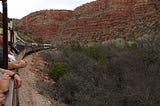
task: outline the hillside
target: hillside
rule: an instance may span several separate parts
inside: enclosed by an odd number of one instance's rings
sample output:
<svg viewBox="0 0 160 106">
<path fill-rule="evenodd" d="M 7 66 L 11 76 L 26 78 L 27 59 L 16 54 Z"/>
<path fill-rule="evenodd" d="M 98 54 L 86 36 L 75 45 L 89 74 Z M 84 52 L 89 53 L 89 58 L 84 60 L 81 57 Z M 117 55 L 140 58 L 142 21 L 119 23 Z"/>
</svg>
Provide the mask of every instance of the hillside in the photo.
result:
<svg viewBox="0 0 160 106">
<path fill-rule="evenodd" d="M 55 42 L 61 41 L 66 42 L 77 40 L 85 42 L 101 42 L 113 38 L 117 38 L 105 45 L 98 43 L 94 45 L 84 45 L 78 42 L 72 42 L 68 44 L 62 45 L 53 50 L 48 50 L 33 54 L 30 58 L 27 57 L 30 62 L 28 68 L 20 73 L 26 79 L 23 90 L 27 93 L 23 95 L 19 98 L 24 98 L 27 94 L 31 94 L 25 99 L 29 106 L 31 102 L 34 104 L 39 105 L 40 103 L 45 104 L 42 97 L 40 94 L 50 98 L 62 103 L 72 106 L 159 106 L 160 104 L 159 92 L 160 92 L 159 86 L 160 74 L 160 57 L 159 53 L 160 51 L 160 38 L 159 34 L 160 28 L 160 3 L 153 0 L 98 0 L 93 2 L 85 4 L 76 8 L 74 11 L 62 10 L 44 10 L 32 13 L 18 21 L 17 22 L 17 30 L 27 30 L 30 34 L 35 35 L 43 39 Z M 32 82 L 32 76 L 38 76 L 39 78 Z M 133 40 L 133 39 L 143 35 L 142 39 Z M 30 89 L 27 88 L 28 85 L 32 85 Z M 47 103 L 50 103 L 46 97 Z M 153 34 L 152 32 L 159 32 Z M 45 63 L 43 65 L 41 60 Z M 38 89 L 38 92 L 34 91 Z"/>
<path fill-rule="evenodd" d="M 64 10 L 44 10 L 36 12 L 30 14 L 27 16 L 26 16 L 20 20 L 20 22 L 18 26 L 19 26 L 18 28 L 29 31 L 30 32 L 34 35 L 37 35 L 39 37 L 43 37 L 43 39 L 51 39 L 49 38 L 56 36 L 57 34 L 57 30 L 58 32 L 59 28 L 63 23 L 64 22 L 70 18 L 71 16 L 72 11 Z"/>
<path fill-rule="evenodd" d="M 85 4 L 76 8 L 74 11 L 62 10 L 45 10 L 32 13 L 22 18 L 18 26 L 22 29 L 29 30 L 32 34 L 44 38 L 42 39 L 57 41 L 65 41 L 63 42 L 74 40 L 87 41 L 105 41 L 111 38 L 120 37 L 134 37 L 140 36 L 144 34 L 150 33 L 157 25 L 158 24 L 159 26 L 160 14 L 160 4 L 158 1 L 152 0 L 98 0 L 93 2 Z"/>
<path fill-rule="evenodd" d="M 66 25 L 65 29 L 62 31 L 63 35 L 63 39 L 67 40 L 70 38 L 78 39 L 82 40 L 93 41 L 100 41 L 105 40 L 119 36 L 123 37 L 130 36 L 139 36 L 145 33 L 154 27 L 155 23 L 159 21 L 160 17 L 160 15 L 159 8 L 155 8 L 159 6 L 158 5 L 151 1 L 141 2 L 137 2 L 141 0 L 98 0 L 97 2 L 93 2 L 88 4 L 86 4 L 75 9 L 72 19 L 69 20 Z"/>
</svg>

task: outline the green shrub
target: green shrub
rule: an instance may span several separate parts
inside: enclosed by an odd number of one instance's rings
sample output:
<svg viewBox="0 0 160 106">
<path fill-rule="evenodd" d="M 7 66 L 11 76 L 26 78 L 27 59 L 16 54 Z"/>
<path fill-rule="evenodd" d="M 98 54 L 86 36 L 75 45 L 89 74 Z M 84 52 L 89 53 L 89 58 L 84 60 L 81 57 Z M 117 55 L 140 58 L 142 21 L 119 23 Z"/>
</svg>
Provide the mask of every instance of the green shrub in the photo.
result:
<svg viewBox="0 0 160 106">
<path fill-rule="evenodd" d="M 53 63 L 50 68 L 48 73 L 51 78 L 56 81 L 61 77 L 69 73 L 70 73 L 71 69 L 70 68 L 66 63 L 62 62 L 55 62 L 57 63 Z"/>
<path fill-rule="evenodd" d="M 137 48 L 137 43 L 133 41 L 128 41 L 127 43 L 130 48 L 135 49 Z"/>
<path fill-rule="evenodd" d="M 86 49 L 86 55 L 93 59 L 98 60 L 96 61 L 103 59 L 103 52 L 102 51 L 98 46 L 94 45 L 92 46 L 86 47 L 85 51 Z"/>
</svg>

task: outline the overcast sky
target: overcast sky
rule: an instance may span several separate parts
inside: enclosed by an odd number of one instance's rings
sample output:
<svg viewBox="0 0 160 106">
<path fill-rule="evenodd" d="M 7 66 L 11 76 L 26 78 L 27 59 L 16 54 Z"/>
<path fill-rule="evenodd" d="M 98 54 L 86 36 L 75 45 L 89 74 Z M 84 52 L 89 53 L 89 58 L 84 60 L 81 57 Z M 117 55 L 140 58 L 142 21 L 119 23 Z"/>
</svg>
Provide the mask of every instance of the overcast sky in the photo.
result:
<svg viewBox="0 0 160 106">
<path fill-rule="evenodd" d="M 41 10 L 48 9 L 62 9 L 73 10 L 77 7 L 83 4 L 93 1 L 96 1 L 94 0 L 7 0 L 8 6 L 8 17 L 11 18 L 16 18 L 20 19 L 25 16 L 29 14 L 30 13 Z M 0 9 L 2 12 L 2 4 L 0 7 L 1 7 Z"/>
</svg>

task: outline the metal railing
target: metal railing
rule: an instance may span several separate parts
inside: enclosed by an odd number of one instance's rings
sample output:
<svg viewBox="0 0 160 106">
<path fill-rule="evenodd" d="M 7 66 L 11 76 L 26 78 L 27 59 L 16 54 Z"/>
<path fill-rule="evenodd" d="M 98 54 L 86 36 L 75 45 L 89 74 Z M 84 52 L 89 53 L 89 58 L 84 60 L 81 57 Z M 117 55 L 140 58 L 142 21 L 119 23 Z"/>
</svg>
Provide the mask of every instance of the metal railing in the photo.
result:
<svg viewBox="0 0 160 106">
<path fill-rule="evenodd" d="M 17 98 L 18 98 L 17 91 L 18 90 L 14 89 L 14 81 L 11 80 L 10 83 L 9 91 L 7 95 L 5 96 L 7 97 L 5 102 L 5 106 L 19 106 L 19 102 Z M 17 60 L 21 60 L 22 59 L 26 56 L 30 54 L 38 51 L 46 49 L 45 50 L 47 49 L 44 47 L 34 47 L 30 46 L 32 47 L 28 47 L 22 51 L 20 53 L 16 58 Z M 14 70 L 12 71 L 17 71 L 15 70 Z"/>
<path fill-rule="evenodd" d="M 10 80 L 9 92 L 6 94 L 6 98 L 5 105 L 3 106 L 19 106 L 19 100 L 17 99 L 18 97 L 17 93 L 18 91 L 17 90 L 19 89 L 14 89 L 14 81 L 12 80 Z M 25 55 L 26 50 L 25 50 L 22 52 L 16 57 L 17 59 L 18 60 L 22 59 Z M 17 70 L 12 70 L 15 71 Z"/>
<path fill-rule="evenodd" d="M 5 106 L 17 106 L 13 104 L 15 103 L 13 101 L 14 95 L 14 83 L 11 79 L 10 84 L 9 91 L 7 95 L 6 94 L 7 97 L 5 102 Z"/>
</svg>

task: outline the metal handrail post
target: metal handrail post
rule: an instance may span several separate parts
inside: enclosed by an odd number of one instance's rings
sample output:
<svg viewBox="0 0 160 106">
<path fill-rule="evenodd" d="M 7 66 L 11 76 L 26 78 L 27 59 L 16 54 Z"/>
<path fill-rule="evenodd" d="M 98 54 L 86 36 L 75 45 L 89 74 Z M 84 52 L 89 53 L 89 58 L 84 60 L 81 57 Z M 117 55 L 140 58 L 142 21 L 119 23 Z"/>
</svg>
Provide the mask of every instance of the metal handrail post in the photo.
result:
<svg viewBox="0 0 160 106">
<path fill-rule="evenodd" d="M 3 62 L 3 67 L 4 69 L 8 69 L 8 23 L 7 8 L 7 0 L 2 0 L 3 12 L 3 60 L 4 64 Z"/>
</svg>

